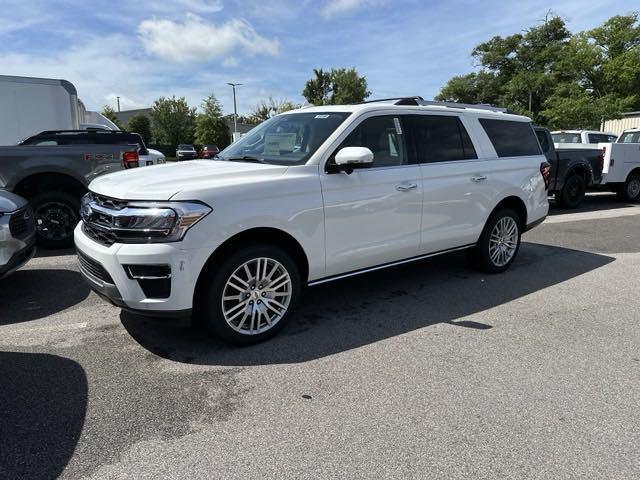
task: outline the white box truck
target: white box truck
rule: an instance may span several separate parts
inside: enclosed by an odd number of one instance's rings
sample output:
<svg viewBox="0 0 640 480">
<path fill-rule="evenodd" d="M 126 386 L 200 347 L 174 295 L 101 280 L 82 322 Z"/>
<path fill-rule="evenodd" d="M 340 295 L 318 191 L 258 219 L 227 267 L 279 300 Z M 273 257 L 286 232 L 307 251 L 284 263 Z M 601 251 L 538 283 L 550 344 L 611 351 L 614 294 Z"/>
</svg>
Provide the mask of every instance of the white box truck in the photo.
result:
<svg viewBox="0 0 640 480">
<path fill-rule="evenodd" d="M 83 120 L 83 115 L 75 86 L 68 81 L 64 80 L 0 75 L 0 145 L 15 145 L 23 139 L 45 130 L 78 130 Z"/>
</svg>

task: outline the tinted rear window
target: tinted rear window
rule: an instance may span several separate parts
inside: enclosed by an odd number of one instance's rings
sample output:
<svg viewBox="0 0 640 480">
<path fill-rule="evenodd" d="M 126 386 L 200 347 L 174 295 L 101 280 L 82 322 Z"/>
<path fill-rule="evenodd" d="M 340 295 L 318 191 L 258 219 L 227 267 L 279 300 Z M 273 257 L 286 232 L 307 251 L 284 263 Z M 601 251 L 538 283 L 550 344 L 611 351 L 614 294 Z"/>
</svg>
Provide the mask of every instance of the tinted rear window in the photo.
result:
<svg viewBox="0 0 640 480">
<path fill-rule="evenodd" d="M 596 143 L 611 143 L 615 142 L 616 139 L 617 138 L 606 134 L 588 134 L 589 143 L 593 144 Z"/>
<path fill-rule="evenodd" d="M 552 136 L 554 143 L 581 143 L 581 135 L 578 133 L 553 133 Z"/>
<path fill-rule="evenodd" d="M 425 163 L 472 159 L 477 158 L 475 150 L 466 130 L 458 118 L 453 116 L 419 115 L 403 116 L 403 122 L 410 133 L 413 145 L 411 163 Z"/>
<path fill-rule="evenodd" d="M 484 118 L 479 120 L 495 149 L 498 157 L 509 157 L 535 155 L 541 154 L 540 146 L 530 122 L 524 122 L 504 120 L 497 120 Z"/>
</svg>

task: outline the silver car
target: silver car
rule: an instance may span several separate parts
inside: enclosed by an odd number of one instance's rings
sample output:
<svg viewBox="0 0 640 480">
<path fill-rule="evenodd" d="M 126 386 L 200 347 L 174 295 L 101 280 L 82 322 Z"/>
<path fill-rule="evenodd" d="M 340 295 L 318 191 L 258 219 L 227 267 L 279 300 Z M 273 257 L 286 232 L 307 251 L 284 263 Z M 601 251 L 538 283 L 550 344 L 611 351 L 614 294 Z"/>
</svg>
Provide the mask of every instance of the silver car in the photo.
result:
<svg viewBox="0 0 640 480">
<path fill-rule="evenodd" d="M 22 266 L 32 258 L 36 251 L 35 242 L 35 222 L 33 212 L 27 201 L 21 197 L 4 190 L 0 190 L 0 279 L 8 275 Z"/>
</svg>

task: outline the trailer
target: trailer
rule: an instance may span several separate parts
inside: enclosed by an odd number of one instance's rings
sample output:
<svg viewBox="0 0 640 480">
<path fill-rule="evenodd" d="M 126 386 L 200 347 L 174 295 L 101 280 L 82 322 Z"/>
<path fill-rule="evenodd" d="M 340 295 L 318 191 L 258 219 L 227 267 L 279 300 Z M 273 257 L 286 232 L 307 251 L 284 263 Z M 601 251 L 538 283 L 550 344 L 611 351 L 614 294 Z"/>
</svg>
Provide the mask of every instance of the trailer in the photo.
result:
<svg viewBox="0 0 640 480">
<path fill-rule="evenodd" d="M 76 90 L 73 84 L 66 80 L 0 75 L 0 145 L 15 145 L 25 138 L 45 130 L 77 130 L 84 121 L 83 114 Z"/>
</svg>

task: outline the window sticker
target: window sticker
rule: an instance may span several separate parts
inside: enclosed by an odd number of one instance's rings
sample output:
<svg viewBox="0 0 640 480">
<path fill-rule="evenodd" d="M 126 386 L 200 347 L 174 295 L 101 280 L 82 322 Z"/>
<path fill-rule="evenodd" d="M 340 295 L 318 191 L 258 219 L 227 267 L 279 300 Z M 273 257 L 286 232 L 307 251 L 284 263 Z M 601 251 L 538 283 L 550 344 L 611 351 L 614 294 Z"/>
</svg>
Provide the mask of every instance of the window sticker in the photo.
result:
<svg viewBox="0 0 640 480">
<path fill-rule="evenodd" d="M 394 121 L 396 132 L 399 135 L 403 134 L 402 133 L 401 125 L 399 119 L 399 118 L 394 117 Z"/>
<path fill-rule="evenodd" d="M 320 115 L 315 115 L 314 119 L 325 119 L 330 117 L 330 115 L 328 114 L 318 114 Z"/>
<path fill-rule="evenodd" d="M 290 153 L 294 151 L 297 136 L 296 133 L 271 133 L 265 135 L 264 149 L 263 154 L 266 155 L 273 155 L 278 156 L 284 153 Z"/>
</svg>

